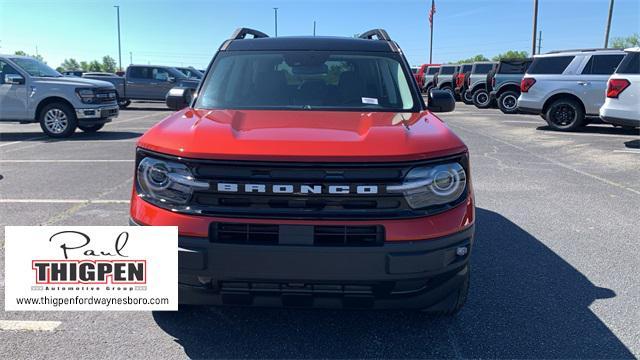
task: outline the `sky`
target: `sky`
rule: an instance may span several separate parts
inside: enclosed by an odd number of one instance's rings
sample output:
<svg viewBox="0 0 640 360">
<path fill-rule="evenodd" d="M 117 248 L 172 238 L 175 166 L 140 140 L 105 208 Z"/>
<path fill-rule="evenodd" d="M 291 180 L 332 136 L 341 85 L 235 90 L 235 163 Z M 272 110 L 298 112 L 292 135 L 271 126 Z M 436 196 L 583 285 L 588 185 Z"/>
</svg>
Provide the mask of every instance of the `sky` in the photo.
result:
<svg viewBox="0 0 640 360">
<path fill-rule="evenodd" d="M 0 0 L 0 53 L 12 53 L 17 50 L 42 55 L 49 65 L 56 67 L 66 58 L 89 61 L 109 55 L 118 61 L 117 22 L 115 4 L 120 6 L 122 56 L 123 68 L 130 63 L 167 65 L 205 68 L 221 43 L 238 27 L 250 27 L 274 35 L 274 7 L 278 7 L 278 35 L 312 35 L 314 20 L 317 24 L 316 35 L 352 36 L 372 28 L 384 28 L 397 41 L 412 65 L 429 62 L 429 31 L 428 12 L 432 0 L 258 0 L 183 0 L 121 0 L 117 1 L 75 0 Z M 480 53 L 490 57 L 508 50 L 531 51 L 533 0 L 435 0 L 436 12 L 434 22 L 433 63 L 454 62 Z M 542 51 L 603 46 L 609 0 L 539 0 L 538 30 L 542 30 Z M 616 0 L 611 29 L 611 38 L 640 33 L 640 0 Z"/>
</svg>

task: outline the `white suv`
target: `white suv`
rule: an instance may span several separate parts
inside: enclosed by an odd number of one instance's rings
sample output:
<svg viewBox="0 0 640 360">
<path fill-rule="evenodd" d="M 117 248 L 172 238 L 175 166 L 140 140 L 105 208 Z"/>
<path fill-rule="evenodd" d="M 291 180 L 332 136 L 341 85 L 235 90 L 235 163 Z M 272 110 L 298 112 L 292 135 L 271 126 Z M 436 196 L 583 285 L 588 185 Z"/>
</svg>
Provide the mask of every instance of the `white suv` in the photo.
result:
<svg viewBox="0 0 640 360">
<path fill-rule="evenodd" d="M 535 56 L 521 83 L 521 94 L 518 100 L 518 109 L 525 113 L 540 114 L 552 129 L 563 131 L 572 131 L 588 124 L 590 118 L 599 116 L 600 107 L 604 104 L 607 81 L 625 55 L 624 51 L 617 49 L 591 49 L 554 52 Z"/>
<path fill-rule="evenodd" d="M 635 128 L 640 127 L 640 47 L 625 49 L 627 53 L 625 57 L 609 80 L 606 93 L 606 99 L 604 104 L 600 109 L 600 116 L 603 121 L 616 125 L 624 127 Z"/>
</svg>

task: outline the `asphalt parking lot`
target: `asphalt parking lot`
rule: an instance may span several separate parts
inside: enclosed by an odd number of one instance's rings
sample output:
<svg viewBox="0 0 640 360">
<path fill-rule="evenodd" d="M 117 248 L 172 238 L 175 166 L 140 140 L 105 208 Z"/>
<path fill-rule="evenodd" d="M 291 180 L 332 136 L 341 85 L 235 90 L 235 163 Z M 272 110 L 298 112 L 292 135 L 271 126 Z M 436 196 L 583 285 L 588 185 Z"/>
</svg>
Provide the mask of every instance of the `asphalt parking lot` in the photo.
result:
<svg viewBox="0 0 640 360">
<path fill-rule="evenodd" d="M 579 133 L 558 133 L 546 130 L 538 116 L 504 115 L 495 109 L 481 110 L 457 102 L 457 111 L 440 115 L 470 148 L 477 205 L 477 230 L 470 298 L 457 318 L 447 319 L 406 312 L 295 310 L 244 308 L 197 308 L 174 312 L 0 312 L 0 325 L 13 321 L 40 321 L 42 331 L 0 331 L 0 357 L 23 358 L 59 357 L 110 357 L 307 358 L 481 358 L 631 358 L 640 356 L 640 251 L 638 247 L 640 191 L 640 135 L 608 126 L 592 126 Z M 127 225 L 136 139 L 147 129 L 171 113 L 160 104 L 134 103 L 129 110 L 122 111 L 120 117 L 96 134 L 79 133 L 67 140 L 50 140 L 42 134 L 38 125 L 0 124 L 0 225 Z M 0 288 L 4 288 L 3 275 L 0 271 Z M 4 244 L 4 233 L 1 229 L 0 240 Z"/>
</svg>

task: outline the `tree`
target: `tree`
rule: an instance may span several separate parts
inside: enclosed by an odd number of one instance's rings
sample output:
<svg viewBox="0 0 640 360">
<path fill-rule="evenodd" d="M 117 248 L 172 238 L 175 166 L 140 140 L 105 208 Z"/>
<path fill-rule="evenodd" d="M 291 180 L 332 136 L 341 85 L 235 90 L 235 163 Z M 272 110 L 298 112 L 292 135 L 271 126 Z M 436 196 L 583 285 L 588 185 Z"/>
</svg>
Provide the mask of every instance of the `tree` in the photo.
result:
<svg viewBox="0 0 640 360">
<path fill-rule="evenodd" d="M 496 55 L 491 59 L 494 61 L 499 61 L 504 59 L 523 60 L 529 57 L 529 56 L 528 52 L 524 51 L 518 51 L 510 50 L 506 52 L 501 54 Z"/>
<path fill-rule="evenodd" d="M 96 60 L 94 60 L 89 63 L 89 71 L 99 72 L 102 71 L 102 65 Z"/>
<path fill-rule="evenodd" d="M 81 70 L 87 72 L 85 71 L 89 71 L 89 63 L 88 63 L 85 61 L 80 61 L 79 65 Z"/>
<path fill-rule="evenodd" d="M 456 62 L 459 63 L 471 63 L 481 61 L 488 61 L 489 59 L 484 56 L 485 55 L 479 54 L 467 59 L 463 59 Z"/>
<path fill-rule="evenodd" d="M 39 55 L 40 54 L 35 55 L 31 54 L 31 55 L 21 50 L 19 50 L 14 52 L 14 54 L 20 56 L 29 56 L 38 60 L 46 64 L 46 63 L 44 60 L 43 56 Z"/>
<path fill-rule="evenodd" d="M 80 70 L 81 68 L 80 64 L 73 58 L 69 58 L 71 59 L 65 59 L 61 65 L 60 67 L 61 67 L 66 70 Z"/>
<path fill-rule="evenodd" d="M 116 63 L 115 59 L 114 59 L 108 55 L 107 55 L 102 58 L 102 71 L 107 72 L 114 73 L 116 70 Z"/>
<path fill-rule="evenodd" d="M 636 47 L 640 46 L 640 36 L 637 32 L 625 38 L 623 37 L 619 37 L 613 38 L 611 43 L 611 47 L 616 48 L 623 48 Z"/>
</svg>

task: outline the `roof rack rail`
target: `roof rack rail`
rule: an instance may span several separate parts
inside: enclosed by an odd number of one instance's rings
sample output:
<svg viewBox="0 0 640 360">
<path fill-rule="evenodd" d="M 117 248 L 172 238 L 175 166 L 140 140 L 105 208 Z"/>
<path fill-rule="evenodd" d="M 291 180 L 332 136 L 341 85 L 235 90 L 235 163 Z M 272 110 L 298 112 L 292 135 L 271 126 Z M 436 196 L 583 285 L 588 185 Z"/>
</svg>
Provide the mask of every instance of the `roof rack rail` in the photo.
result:
<svg viewBox="0 0 640 360">
<path fill-rule="evenodd" d="M 359 35 L 359 38 L 364 39 L 372 39 L 376 36 L 378 40 L 381 40 L 390 41 L 391 39 L 386 31 L 386 30 L 378 28 L 379 29 L 373 29 L 365 32 Z"/>
<path fill-rule="evenodd" d="M 618 50 L 622 50 L 624 49 L 616 48 L 586 48 L 582 49 L 577 49 L 557 50 L 552 51 L 545 53 L 548 54 L 553 54 L 567 52 L 581 52 L 600 51 L 611 50 L 613 51 Z"/>
<path fill-rule="evenodd" d="M 255 38 L 266 38 L 270 37 L 266 34 L 257 30 L 255 30 L 250 28 L 246 28 L 242 27 L 244 28 L 237 28 L 233 33 L 231 36 L 230 40 L 232 40 L 245 39 L 247 35 L 252 35 L 254 39 Z"/>
</svg>

